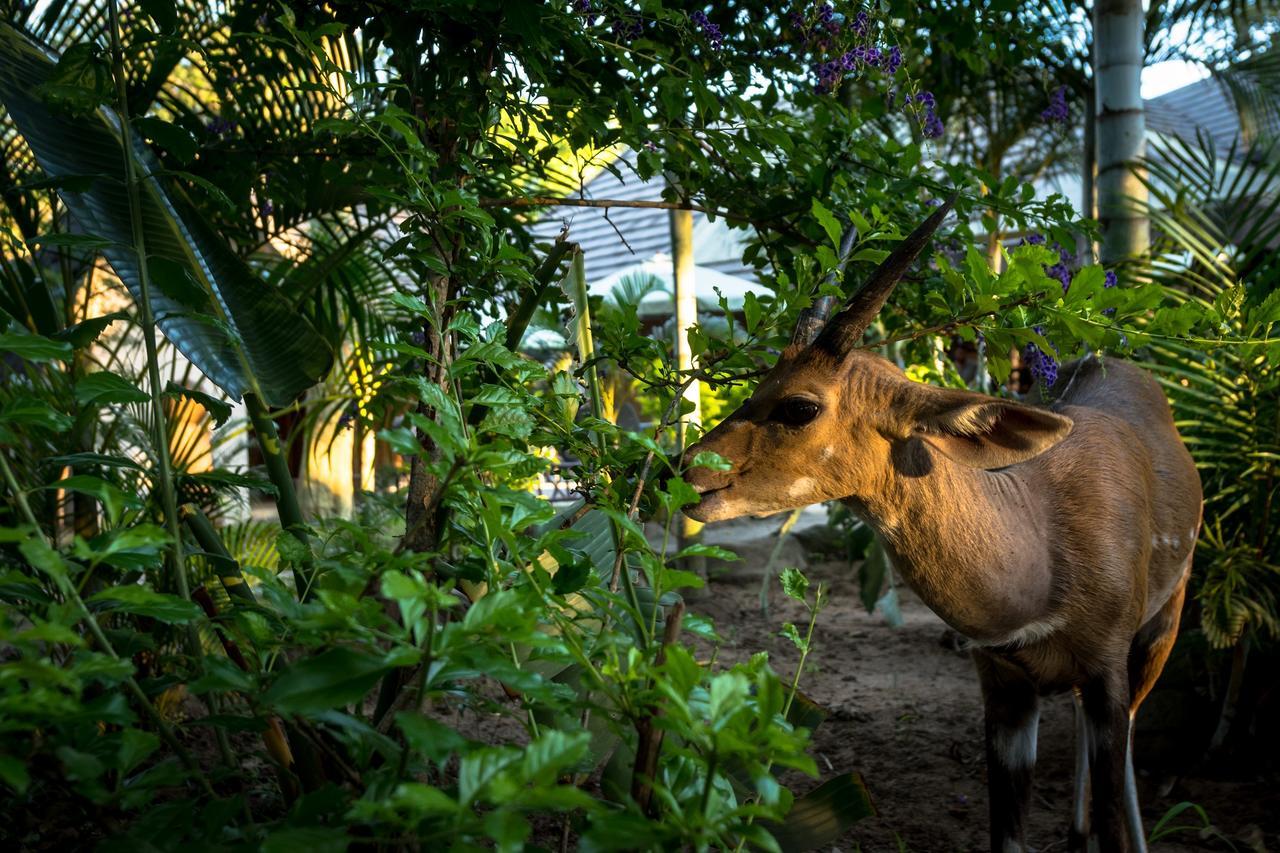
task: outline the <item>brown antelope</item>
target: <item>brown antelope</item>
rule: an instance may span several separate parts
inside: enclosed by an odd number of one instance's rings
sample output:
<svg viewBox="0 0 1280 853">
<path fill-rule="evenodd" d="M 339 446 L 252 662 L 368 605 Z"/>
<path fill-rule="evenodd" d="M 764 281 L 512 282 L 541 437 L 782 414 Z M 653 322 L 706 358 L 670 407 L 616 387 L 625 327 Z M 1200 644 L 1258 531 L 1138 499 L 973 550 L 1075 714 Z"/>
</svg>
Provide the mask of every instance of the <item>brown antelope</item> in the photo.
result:
<svg viewBox="0 0 1280 853">
<path fill-rule="evenodd" d="M 890 362 L 860 347 L 862 335 L 950 208 L 948 201 L 898 247 L 840 313 L 823 326 L 812 310 L 801 318 L 791 345 L 747 402 L 686 452 L 714 451 L 732 464 L 727 472 L 693 467 L 685 475 L 702 500 L 685 511 L 700 522 L 766 514 L 841 499 L 873 528 L 899 574 L 933 611 L 970 641 L 983 695 L 992 851 L 1025 850 L 1025 828 L 1036 750 L 1039 696 L 1072 690 L 1076 698 L 1077 760 L 1071 847 L 1082 850 L 1092 832 L 1103 851 L 1145 850 L 1132 762 L 1133 717 L 1163 668 L 1175 639 L 1201 517 L 1202 492 L 1196 469 L 1178 434 L 1162 391 L 1148 373 L 1124 361 L 1091 357 L 1063 366 L 1045 407 L 915 383 Z"/>
</svg>

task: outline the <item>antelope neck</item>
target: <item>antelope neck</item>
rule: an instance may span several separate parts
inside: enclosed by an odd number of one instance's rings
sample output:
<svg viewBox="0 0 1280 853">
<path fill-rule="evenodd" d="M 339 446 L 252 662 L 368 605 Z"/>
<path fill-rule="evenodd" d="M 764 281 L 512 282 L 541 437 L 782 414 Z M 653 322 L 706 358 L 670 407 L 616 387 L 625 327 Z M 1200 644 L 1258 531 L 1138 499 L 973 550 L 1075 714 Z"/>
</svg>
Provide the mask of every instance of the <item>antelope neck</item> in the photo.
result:
<svg viewBox="0 0 1280 853">
<path fill-rule="evenodd" d="M 1052 577 L 1048 557 L 1046 508 L 1029 481 L 1034 475 L 1034 461 L 993 471 L 970 468 L 947 460 L 942 454 L 917 447 L 912 451 L 929 455 L 930 470 L 922 475 L 905 473 L 896 466 L 873 495 L 845 500 L 876 531 L 893 563 L 908 585 L 950 626 L 975 641 L 1000 641 L 1028 625 L 1052 617 Z"/>
</svg>

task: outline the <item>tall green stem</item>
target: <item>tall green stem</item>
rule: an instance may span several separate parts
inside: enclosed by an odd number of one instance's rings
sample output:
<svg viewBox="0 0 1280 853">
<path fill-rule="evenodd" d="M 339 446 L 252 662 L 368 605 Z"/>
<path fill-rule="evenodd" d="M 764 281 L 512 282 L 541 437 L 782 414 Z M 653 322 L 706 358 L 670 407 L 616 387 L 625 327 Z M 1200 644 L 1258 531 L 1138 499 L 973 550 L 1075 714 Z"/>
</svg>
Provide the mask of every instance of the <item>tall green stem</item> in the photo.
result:
<svg viewBox="0 0 1280 853">
<path fill-rule="evenodd" d="M 286 456 L 275 425 L 262 402 L 255 394 L 245 393 L 244 399 L 249 417 L 262 452 L 269 479 L 277 490 L 276 503 L 282 527 L 293 535 L 310 551 L 310 539 Z M 294 566 L 295 584 L 301 601 L 309 597 L 311 586 L 311 567 L 309 559 L 304 559 L 306 565 Z"/>
<path fill-rule="evenodd" d="M 146 353 L 151 407 L 155 428 L 153 439 L 159 472 L 153 472 L 153 484 L 159 486 L 166 526 L 171 539 L 170 559 L 175 587 L 182 598 L 191 600 L 179 524 L 166 425 L 167 421 L 161 401 L 162 390 L 158 361 L 155 320 L 150 301 L 150 281 L 140 197 L 138 190 L 128 105 L 127 87 L 119 31 L 118 0 L 109 0 L 110 35 L 113 75 L 115 79 L 122 138 L 125 155 L 124 173 L 129 200 L 134 248 L 139 260 L 139 315 Z"/>
<path fill-rule="evenodd" d="M 605 419 L 604 402 L 595 357 L 584 255 L 575 245 L 568 284 L 569 294 L 573 301 L 577 325 L 577 344 L 580 360 L 584 366 L 584 372 L 593 416 L 601 421 Z M 625 559 L 617 560 L 615 571 L 622 582 L 628 601 L 635 610 L 637 622 L 637 630 L 643 645 L 647 646 L 649 639 L 636 592 Z M 622 557 L 623 537 L 618 523 L 611 520 L 610 529 L 616 554 Z M 597 430 L 594 436 L 595 442 L 602 458 L 607 447 L 605 436 Z"/>
<path fill-rule="evenodd" d="M 197 507 L 191 504 L 185 504 L 178 510 L 197 543 L 208 553 L 212 565 L 230 598 L 251 605 L 256 605 L 256 598 L 244 579 L 239 563 L 234 559 L 221 540 L 209 518 Z"/>
</svg>

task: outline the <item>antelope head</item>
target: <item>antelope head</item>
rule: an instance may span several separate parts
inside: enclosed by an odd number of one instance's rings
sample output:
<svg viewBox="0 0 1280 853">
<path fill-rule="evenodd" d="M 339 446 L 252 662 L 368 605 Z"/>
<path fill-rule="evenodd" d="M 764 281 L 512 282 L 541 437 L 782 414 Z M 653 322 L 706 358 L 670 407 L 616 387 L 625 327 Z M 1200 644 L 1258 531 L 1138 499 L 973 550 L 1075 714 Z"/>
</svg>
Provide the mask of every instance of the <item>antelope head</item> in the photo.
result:
<svg viewBox="0 0 1280 853">
<path fill-rule="evenodd" d="M 859 347 L 862 337 L 900 279 L 932 237 L 954 201 L 953 196 L 896 248 L 840 312 L 824 324 L 822 302 L 802 313 L 789 347 L 755 390 L 751 398 L 686 452 L 686 466 L 700 451 L 712 451 L 732 464 L 727 472 L 698 467 L 687 470 L 685 477 L 702 499 L 685 512 L 698 521 L 716 521 L 746 515 L 766 515 L 833 499 L 854 499 L 882 492 L 894 476 L 924 477 L 934 468 L 934 453 L 965 466 L 993 469 L 1025 461 L 1052 447 L 1070 432 L 1072 420 L 1049 411 L 975 393 L 934 387 L 911 381 L 893 363 Z"/>
</svg>

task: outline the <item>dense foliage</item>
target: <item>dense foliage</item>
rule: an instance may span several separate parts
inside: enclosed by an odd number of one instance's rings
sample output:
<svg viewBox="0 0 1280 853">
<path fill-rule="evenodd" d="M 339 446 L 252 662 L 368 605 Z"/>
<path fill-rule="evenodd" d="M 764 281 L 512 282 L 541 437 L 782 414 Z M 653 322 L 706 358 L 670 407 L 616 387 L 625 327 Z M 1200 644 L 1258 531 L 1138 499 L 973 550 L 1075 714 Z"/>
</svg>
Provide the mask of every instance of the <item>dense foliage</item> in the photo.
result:
<svg viewBox="0 0 1280 853">
<path fill-rule="evenodd" d="M 848 767 L 807 795 L 839 818 L 808 823 L 778 779 L 783 768 L 817 774 L 804 746 L 823 714 L 798 693 L 801 672 L 775 673 L 765 655 L 731 667 L 716 661 L 717 628 L 686 609 L 680 593 L 704 583 L 683 561 L 718 549 L 677 546 L 668 533 L 679 509 L 697 499 L 671 461 L 683 387 L 693 379 L 740 390 L 775 358 L 797 313 L 820 294 L 843 295 L 946 193 L 960 194 L 948 235 L 877 326 L 877 341 L 925 380 L 964 384 L 941 350 L 954 337 L 980 344 L 986 372 L 1001 386 L 1024 348 L 1042 372 L 1058 359 L 1161 342 L 1202 351 L 1248 339 L 1231 357 L 1280 361 L 1269 286 L 1191 301 L 1144 275 L 1069 263 L 1061 251 L 1091 229 L 1062 198 L 1035 199 L 1027 171 L 944 151 L 972 114 L 942 94 L 960 53 L 971 74 L 1040 81 L 1018 108 L 1017 140 L 1039 127 L 1058 146 L 1065 96 L 1032 67 L 1065 24 L 1026 29 L 1011 54 L 987 17 L 943 16 L 846 4 L 510 2 L 284 4 L 249 1 L 220 4 L 148 2 L 128 7 L 8 2 L 0 42 L 5 247 L 0 254 L 0 474 L 0 597 L 0 767 L 7 834 L 29 847 L 100 838 L 119 848 L 265 844 L 268 848 L 569 843 L 595 848 L 808 847 L 866 813 L 865 793 Z M 591 304 L 574 235 L 547 246 L 531 236 L 539 212 L 598 168 L 623 169 L 627 148 L 640 178 L 666 175 L 668 204 L 701 208 L 748 232 L 747 258 L 771 292 L 688 332 L 698 370 L 677 371 L 667 342 L 641 333 L 635 311 Z M 290 442 L 317 442 L 343 428 L 369 434 L 409 466 L 407 485 L 366 495 L 351 518 L 305 512 L 289 467 Z M 227 471 L 183 429 L 229 418 L 236 441 L 253 439 L 261 467 Z M 604 384 L 629 373 L 659 417 L 644 433 L 619 429 L 606 415 Z M 533 317 L 554 317 L 574 330 L 572 364 L 545 364 L 520 354 Z M 581 500 L 559 510 L 526 488 L 548 465 L 547 447 L 572 460 Z M 783 588 L 811 609 L 809 626 L 780 626 L 806 656 L 824 595 L 788 571 Z M 272 520 L 234 520 L 243 489 L 271 497 Z M 478 731 L 478 710 L 503 712 L 504 726 Z M 980 233 L 1026 235 L 1007 251 Z M 658 548 L 645 537 L 644 521 L 667 528 Z"/>
</svg>

